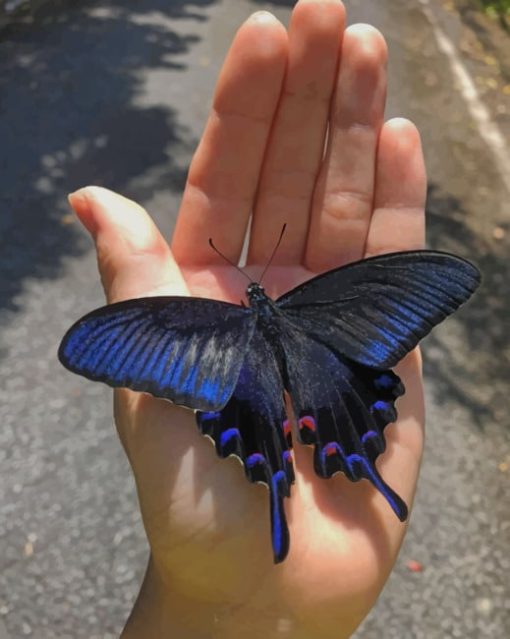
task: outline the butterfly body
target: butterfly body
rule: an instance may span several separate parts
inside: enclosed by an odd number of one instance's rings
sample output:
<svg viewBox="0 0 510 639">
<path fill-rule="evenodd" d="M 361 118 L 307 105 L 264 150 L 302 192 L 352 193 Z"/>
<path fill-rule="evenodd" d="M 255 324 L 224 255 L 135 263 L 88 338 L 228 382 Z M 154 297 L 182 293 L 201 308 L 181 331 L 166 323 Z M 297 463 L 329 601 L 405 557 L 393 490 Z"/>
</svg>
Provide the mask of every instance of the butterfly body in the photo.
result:
<svg viewBox="0 0 510 639">
<path fill-rule="evenodd" d="M 298 442 L 314 446 L 314 469 L 323 479 L 341 471 L 352 481 L 367 479 L 381 493 L 401 521 L 407 518 L 407 507 L 400 497 L 386 484 L 375 466 L 376 459 L 385 449 L 384 428 L 397 418 L 395 402 L 404 392 L 403 384 L 391 369 L 438 323 L 458 308 L 479 285 L 480 275 L 476 268 L 461 258 L 433 251 L 418 251 L 373 257 L 321 274 L 272 301 L 259 283 L 252 282 L 247 289 L 248 307 L 207 299 L 176 297 L 156 297 L 131 300 L 97 309 L 77 322 L 66 334 L 58 351 L 61 362 L 68 368 L 91 379 L 150 393 L 196 410 L 198 428 L 213 440 L 219 456 L 237 455 L 242 461 L 248 481 L 265 483 L 269 489 L 272 541 L 275 562 L 283 561 L 289 549 L 289 535 L 283 503 L 295 478 L 292 462 L 292 432 L 284 394 L 290 397 Z"/>
</svg>

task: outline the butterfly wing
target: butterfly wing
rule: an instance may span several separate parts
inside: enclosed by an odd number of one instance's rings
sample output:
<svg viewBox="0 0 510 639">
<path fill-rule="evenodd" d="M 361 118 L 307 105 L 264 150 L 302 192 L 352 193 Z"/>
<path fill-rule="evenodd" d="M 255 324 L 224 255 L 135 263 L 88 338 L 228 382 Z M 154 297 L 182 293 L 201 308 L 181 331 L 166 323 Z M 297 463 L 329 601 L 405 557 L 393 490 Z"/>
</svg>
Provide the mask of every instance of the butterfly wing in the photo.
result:
<svg viewBox="0 0 510 639">
<path fill-rule="evenodd" d="M 328 478 L 340 470 L 353 482 L 366 478 L 381 492 L 401 521 L 407 519 L 407 506 L 397 494 L 384 482 L 375 465 L 375 460 L 385 449 L 384 427 L 396 419 L 395 399 L 404 393 L 404 388 L 398 377 L 390 371 L 377 371 L 350 361 L 329 347 L 281 320 L 281 332 L 288 379 L 287 384 L 298 425 L 300 443 L 315 444 L 314 457 L 315 472 L 321 477 Z"/>
<path fill-rule="evenodd" d="M 115 387 L 128 387 L 137 391 L 145 391 L 191 408 L 208 411 L 221 409 L 226 404 L 236 386 L 243 361 L 255 328 L 256 317 L 251 309 L 214 300 L 182 297 L 151 297 L 125 301 L 98 309 L 79 320 L 65 335 L 59 348 L 59 360 L 69 369 L 90 379 L 104 382 Z"/>
<path fill-rule="evenodd" d="M 262 482 L 269 487 L 272 542 L 275 563 L 282 561 L 287 554 L 289 546 L 289 535 L 282 498 L 290 496 L 290 486 L 294 479 L 290 448 L 290 429 L 285 416 L 284 391 L 281 377 L 273 349 L 260 333 L 256 331 L 242 365 L 236 387 L 226 406 L 221 411 L 197 412 L 197 422 L 202 433 L 209 436 L 215 442 L 217 454 L 223 458 L 233 454 L 242 460 L 247 478 L 252 482 Z"/>
<path fill-rule="evenodd" d="M 472 264 L 460 258 L 444 253 L 429 251 L 414 251 L 383 255 L 356 262 L 323 274 L 301 285 L 279 298 L 276 303 L 295 324 L 352 360 L 379 369 L 392 368 L 437 324 L 453 312 L 470 297 L 480 282 L 480 273 Z"/>
</svg>

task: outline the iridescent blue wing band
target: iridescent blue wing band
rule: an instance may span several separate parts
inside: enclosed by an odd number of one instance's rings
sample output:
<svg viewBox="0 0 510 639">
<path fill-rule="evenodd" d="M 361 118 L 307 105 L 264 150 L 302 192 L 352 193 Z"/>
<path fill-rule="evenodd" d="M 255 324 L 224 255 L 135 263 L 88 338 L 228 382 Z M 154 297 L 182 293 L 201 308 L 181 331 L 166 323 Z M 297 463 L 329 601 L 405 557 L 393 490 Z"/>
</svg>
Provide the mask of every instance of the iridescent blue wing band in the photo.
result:
<svg viewBox="0 0 510 639">
<path fill-rule="evenodd" d="M 125 301 L 98 309 L 79 320 L 66 334 L 59 349 L 59 360 L 69 369 L 90 379 L 104 382 L 114 387 L 127 387 L 137 391 L 143 391 L 198 410 L 218 410 L 227 403 L 237 383 L 242 364 L 254 331 L 256 318 L 251 309 L 214 300 L 182 297 L 150 297 Z"/>
</svg>

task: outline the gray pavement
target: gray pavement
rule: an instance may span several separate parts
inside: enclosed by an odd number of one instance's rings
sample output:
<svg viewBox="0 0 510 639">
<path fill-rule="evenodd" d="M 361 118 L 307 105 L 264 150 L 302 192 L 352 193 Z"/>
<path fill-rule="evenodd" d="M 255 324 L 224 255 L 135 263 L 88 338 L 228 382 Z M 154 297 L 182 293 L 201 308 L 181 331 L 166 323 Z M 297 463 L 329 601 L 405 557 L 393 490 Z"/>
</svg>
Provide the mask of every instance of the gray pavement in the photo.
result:
<svg viewBox="0 0 510 639">
<path fill-rule="evenodd" d="M 60 337 L 74 318 L 102 303 L 91 243 L 69 214 L 65 194 L 87 183 L 104 184 L 142 202 L 170 235 L 187 166 L 202 129 L 217 71 L 237 25 L 255 8 L 271 8 L 285 22 L 293 1 L 263 2 L 243 0 L 142 0 L 131 2 L 59 2 L 57 12 L 41 8 L 36 22 L 0 32 L 0 637 L 48 639 L 105 639 L 117 636 L 136 595 L 148 554 L 131 477 L 112 426 L 110 391 L 66 373 L 54 356 Z M 509 359 L 510 196 L 493 152 L 484 140 L 418 0 L 350 0 L 350 22 L 369 21 L 384 30 L 390 45 L 389 115 L 405 115 L 415 120 L 423 132 L 429 172 L 429 244 L 476 260 L 484 272 L 484 285 L 474 301 L 427 340 L 428 436 L 425 460 L 410 530 L 394 572 L 377 606 L 356 635 L 357 639 L 441 639 L 449 637 L 504 639 L 510 635 L 510 436 L 508 402 Z M 467 33 L 457 17 L 430 3 L 446 35 L 460 45 Z M 503 133 L 507 124 L 504 101 L 497 107 L 485 96 Z M 459 45 L 466 70 L 481 74 L 477 60 Z M 410 558 L 424 565 L 421 573 L 406 568 Z"/>
</svg>

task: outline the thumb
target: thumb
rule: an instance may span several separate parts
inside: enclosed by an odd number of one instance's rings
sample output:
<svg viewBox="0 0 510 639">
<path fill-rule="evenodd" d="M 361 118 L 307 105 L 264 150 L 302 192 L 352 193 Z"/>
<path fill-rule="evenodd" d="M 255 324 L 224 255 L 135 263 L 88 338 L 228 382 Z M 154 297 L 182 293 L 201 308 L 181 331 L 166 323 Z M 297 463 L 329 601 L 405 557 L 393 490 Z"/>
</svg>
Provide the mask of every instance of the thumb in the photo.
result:
<svg viewBox="0 0 510 639">
<path fill-rule="evenodd" d="M 95 242 L 99 270 L 106 297 L 109 303 L 137 297 L 160 294 L 177 295 L 189 295 L 187 287 L 167 243 L 146 211 L 139 205 L 132 201 L 102 187 L 88 186 L 69 195 L 69 202 L 82 223 L 91 234 Z"/>
</svg>

